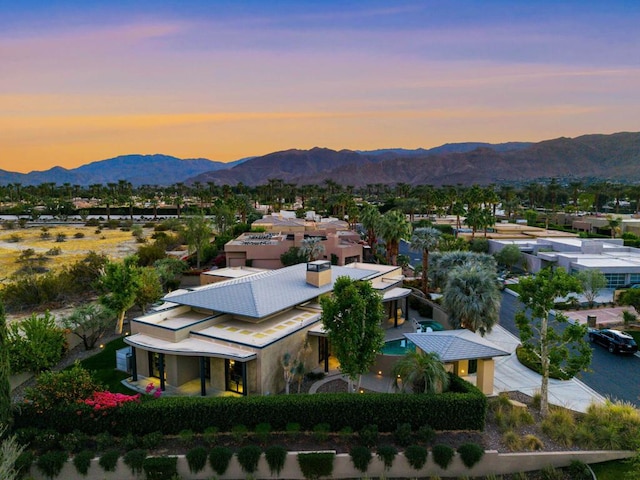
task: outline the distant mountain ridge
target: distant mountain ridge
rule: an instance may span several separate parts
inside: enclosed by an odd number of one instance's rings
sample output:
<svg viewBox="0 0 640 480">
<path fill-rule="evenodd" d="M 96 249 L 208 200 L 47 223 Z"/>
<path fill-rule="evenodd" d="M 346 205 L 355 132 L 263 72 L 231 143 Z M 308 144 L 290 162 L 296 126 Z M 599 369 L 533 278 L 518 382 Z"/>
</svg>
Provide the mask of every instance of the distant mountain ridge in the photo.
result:
<svg viewBox="0 0 640 480">
<path fill-rule="evenodd" d="M 202 158 L 194 159 L 182 159 L 162 154 L 146 155 L 131 154 L 94 162 L 72 169 L 67 169 L 57 166 L 45 171 L 33 171 L 27 174 L 0 170 L 0 184 L 17 183 L 24 185 L 36 185 L 49 182 L 60 184 L 69 183 L 73 185 L 87 186 L 93 184 L 116 183 L 120 180 L 125 180 L 136 186 L 147 184 L 152 185 L 169 185 L 184 181 L 188 178 L 207 172 L 230 168 L 245 161 L 244 159 L 228 163 L 218 162 Z"/>
<path fill-rule="evenodd" d="M 609 135 L 596 134 L 570 138 L 563 137 L 536 143 L 512 142 L 497 144 L 474 142 L 447 144 L 430 149 L 414 149 L 393 148 L 368 151 L 336 150 L 318 147 L 307 150 L 292 149 L 225 163 L 202 159 L 185 159 L 164 155 L 127 155 L 90 163 L 74 169 L 54 167 L 46 171 L 36 171 L 25 174 L 0 170 L 0 184 L 17 183 L 33 185 L 49 182 L 86 186 L 93 184 L 116 183 L 120 180 L 130 181 L 133 185 L 167 185 L 183 182 L 190 185 L 196 182 L 234 185 L 241 183 L 250 186 L 265 184 L 270 179 L 280 179 L 287 183 L 306 184 L 320 184 L 329 179 L 341 184 L 360 187 L 372 184 L 427 184 L 431 185 L 509 183 L 528 182 L 543 178 L 600 179 L 629 182 L 640 182 L 640 133 L 622 132 Z"/>
<path fill-rule="evenodd" d="M 529 182 L 538 179 L 556 177 L 577 179 L 598 178 L 628 182 L 640 181 L 640 133 L 621 132 L 609 135 L 594 134 L 572 138 L 559 138 L 536 143 L 513 142 L 498 145 L 469 143 L 445 145 L 434 149 L 417 151 L 398 149 L 377 150 L 372 152 L 338 151 L 320 148 L 308 150 L 287 150 L 252 159 L 231 169 L 205 173 L 187 180 L 187 184 L 196 181 L 220 184 L 236 184 L 240 182 L 250 186 L 267 183 L 270 178 L 279 178 L 288 183 L 305 184 L 320 184 L 329 179 L 341 184 L 361 187 L 372 184 L 391 184 L 404 183 L 412 185 L 427 184 L 436 186 L 459 183 L 464 185 L 477 184 Z"/>
</svg>

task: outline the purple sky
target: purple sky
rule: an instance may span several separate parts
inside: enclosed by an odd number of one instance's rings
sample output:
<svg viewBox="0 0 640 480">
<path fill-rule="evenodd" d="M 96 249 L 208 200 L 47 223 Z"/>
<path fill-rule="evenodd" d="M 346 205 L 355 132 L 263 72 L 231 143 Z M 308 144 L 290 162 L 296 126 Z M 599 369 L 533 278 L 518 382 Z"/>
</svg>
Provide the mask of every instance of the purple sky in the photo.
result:
<svg viewBox="0 0 640 480">
<path fill-rule="evenodd" d="M 415 148 L 465 141 L 536 141 L 563 136 L 640 130 L 640 1 L 408 1 L 386 2 L 367 1 L 261 2 L 253 1 L 117 2 L 24 1 L 10 3 L 0 0 L 0 169 L 15 171 L 41 170 L 56 165 L 70 167 L 127 153 L 162 153 L 183 157 L 202 157 L 225 161 L 291 148 L 327 147 L 336 149 Z"/>
</svg>

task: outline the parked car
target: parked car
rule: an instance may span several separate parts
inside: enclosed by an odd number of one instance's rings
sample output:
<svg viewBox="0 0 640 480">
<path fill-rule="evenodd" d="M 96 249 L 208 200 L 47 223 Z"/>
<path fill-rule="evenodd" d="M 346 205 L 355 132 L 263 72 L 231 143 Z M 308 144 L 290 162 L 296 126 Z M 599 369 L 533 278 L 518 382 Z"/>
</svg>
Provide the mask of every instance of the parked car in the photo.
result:
<svg viewBox="0 0 640 480">
<path fill-rule="evenodd" d="M 630 353 L 632 354 L 638 351 L 638 347 L 632 336 L 629 335 L 618 330 L 610 329 L 603 329 L 601 330 L 589 330 L 588 335 L 591 342 L 599 344 L 605 347 L 612 353 Z"/>
</svg>

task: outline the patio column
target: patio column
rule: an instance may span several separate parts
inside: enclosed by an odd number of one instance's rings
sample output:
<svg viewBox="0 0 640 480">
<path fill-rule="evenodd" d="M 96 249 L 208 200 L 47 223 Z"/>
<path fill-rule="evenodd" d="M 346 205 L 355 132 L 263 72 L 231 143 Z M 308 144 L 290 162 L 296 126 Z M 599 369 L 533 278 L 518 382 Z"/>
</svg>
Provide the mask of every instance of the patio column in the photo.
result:
<svg viewBox="0 0 640 480">
<path fill-rule="evenodd" d="M 397 313 L 398 308 L 398 304 L 397 300 L 393 300 L 392 303 L 392 305 L 394 313 L 394 328 L 397 328 L 398 326 L 398 311 Z"/>
<path fill-rule="evenodd" d="M 159 363 L 158 367 L 160 380 L 160 385 L 161 391 L 165 391 L 166 386 L 165 385 L 165 356 L 163 353 L 159 353 L 158 363 Z"/>
<path fill-rule="evenodd" d="M 247 377 L 247 362 L 242 362 L 242 376 L 243 392 L 243 396 L 247 396 L 248 392 Z"/>
<path fill-rule="evenodd" d="M 132 379 L 134 382 L 138 380 L 137 363 L 136 348 L 132 346 L 131 351 L 132 372 Z"/>
<path fill-rule="evenodd" d="M 404 308 L 405 316 L 405 322 L 409 321 L 409 296 L 408 294 L 405 298 L 405 310 Z"/>
<path fill-rule="evenodd" d="M 485 394 L 493 394 L 494 380 L 494 361 L 491 357 L 490 359 L 478 359 L 478 366 L 477 371 L 476 384 L 477 388 L 481 390 Z"/>
<path fill-rule="evenodd" d="M 199 368 L 200 378 L 201 396 L 206 396 L 206 390 L 205 369 L 205 358 L 204 356 L 200 356 L 200 361 Z"/>
<path fill-rule="evenodd" d="M 325 354 L 324 359 L 324 372 L 327 373 L 329 372 L 329 354 L 330 356 L 329 349 L 329 342 L 328 337 L 321 337 L 321 341 L 325 342 L 324 343 Z"/>
</svg>

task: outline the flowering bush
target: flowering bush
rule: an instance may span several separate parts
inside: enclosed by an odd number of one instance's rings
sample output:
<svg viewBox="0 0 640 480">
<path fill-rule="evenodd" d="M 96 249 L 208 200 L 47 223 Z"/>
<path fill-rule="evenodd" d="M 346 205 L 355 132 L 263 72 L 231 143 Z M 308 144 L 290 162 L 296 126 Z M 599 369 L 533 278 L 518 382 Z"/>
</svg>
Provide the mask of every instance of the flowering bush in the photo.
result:
<svg viewBox="0 0 640 480">
<path fill-rule="evenodd" d="M 155 387 L 154 383 L 150 383 L 145 387 L 145 392 L 154 396 L 154 398 L 158 398 L 162 395 L 162 391 L 160 387 Z"/>
<path fill-rule="evenodd" d="M 118 407 L 125 403 L 134 401 L 139 403 L 140 399 L 140 394 L 132 395 L 128 395 L 106 391 L 97 391 L 93 392 L 92 396 L 82 401 L 85 404 L 91 406 L 95 410 L 104 410 Z"/>
</svg>

